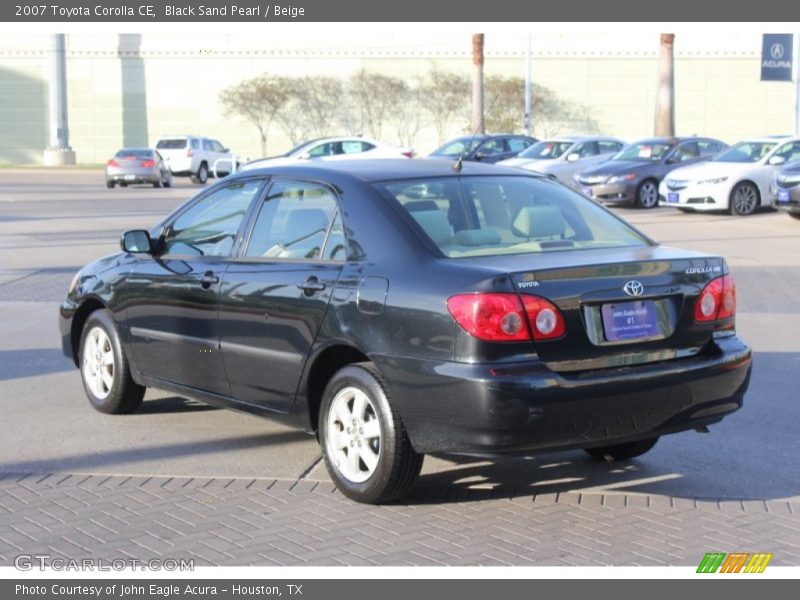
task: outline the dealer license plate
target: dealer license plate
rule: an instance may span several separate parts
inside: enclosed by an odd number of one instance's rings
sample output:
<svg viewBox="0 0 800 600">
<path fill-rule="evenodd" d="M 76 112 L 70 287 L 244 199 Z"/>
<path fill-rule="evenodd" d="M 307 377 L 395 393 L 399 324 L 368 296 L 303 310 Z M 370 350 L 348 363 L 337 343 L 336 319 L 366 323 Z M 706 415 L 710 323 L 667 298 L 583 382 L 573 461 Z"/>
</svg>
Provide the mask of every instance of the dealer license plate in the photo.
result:
<svg viewBox="0 0 800 600">
<path fill-rule="evenodd" d="M 658 336 L 660 333 L 655 302 L 651 300 L 642 300 L 631 302 L 624 302 L 602 305 L 601 309 L 605 336 L 608 341 L 633 340 Z"/>
<path fill-rule="evenodd" d="M 667 196 L 667 202 L 672 203 L 678 203 L 679 201 L 679 195 L 676 193 L 668 193 Z"/>
<path fill-rule="evenodd" d="M 777 195 L 777 202 L 784 203 L 788 203 L 790 200 L 790 194 L 789 190 L 783 189 L 779 189 Z"/>
</svg>

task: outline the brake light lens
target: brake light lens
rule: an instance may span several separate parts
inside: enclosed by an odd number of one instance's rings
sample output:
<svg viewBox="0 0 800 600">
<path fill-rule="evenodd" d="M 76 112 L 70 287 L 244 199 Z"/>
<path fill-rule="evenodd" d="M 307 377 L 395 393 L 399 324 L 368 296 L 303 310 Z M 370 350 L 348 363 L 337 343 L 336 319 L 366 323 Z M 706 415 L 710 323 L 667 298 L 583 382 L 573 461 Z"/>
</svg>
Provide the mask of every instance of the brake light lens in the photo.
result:
<svg viewBox="0 0 800 600">
<path fill-rule="evenodd" d="M 107 161 L 107 166 L 112 167 L 117 167 L 119 166 L 118 162 L 114 159 L 111 159 Z"/>
<path fill-rule="evenodd" d="M 151 168 L 155 166 L 155 162 L 153 159 L 149 159 L 144 161 L 143 160 L 142 167 L 147 168 Z"/>
<path fill-rule="evenodd" d="M 486 341 L 522 341 L 530 339 L 522 304 L 518 296 L 512 293 L 480 293 L 456 295 L 448 299 L 448 309 L 455 320 L 463 329 L 473 336 Z"/>
<path fill-rule="evenodd" d="M 192 149 L 187 149 L 186 154 L 187 157 L 193 157 L 193 153 L 194 154 Z"/>
<path fill-rule="evenodd" d="M 410 151 L 406 151 L 402 152 L 402 155 L 410 159 L 411 158 L 413 158 L 415 154 L 413 150 L 408 150 Z"/>
<path fill-rule="evenodd" d="M 448 309 L 455 320 L 465 331 L 481 340 L 493 342 L 543 340 L 553 339 L 563 336 L 566 330 L 564 319 L 557 307 L 546 299 L 536 296 L 507 293 L 478 293 L 457 295 L 448 299 Z"/>
<path fill-rule="evenodd" d="M 724 275 L 709 282 L 702 290 L 695 304 L 694 318 L 696 322 L 708 322 L 730 318 L 735 316 L 736 308 L 736 292 L 734 278 L 730 275 Z"/>
<path fill-rule="evenodd" d="M 566 331 L 566 327 L 564 319 L 560 311 L 553 303 L 546 299 L 538 296 L 528 295 L 522 295 L 522 299 L 528 320 L 530 324 L 534 340 L 544 340 L 555 339 L 563 336 Z"/>
</svg>

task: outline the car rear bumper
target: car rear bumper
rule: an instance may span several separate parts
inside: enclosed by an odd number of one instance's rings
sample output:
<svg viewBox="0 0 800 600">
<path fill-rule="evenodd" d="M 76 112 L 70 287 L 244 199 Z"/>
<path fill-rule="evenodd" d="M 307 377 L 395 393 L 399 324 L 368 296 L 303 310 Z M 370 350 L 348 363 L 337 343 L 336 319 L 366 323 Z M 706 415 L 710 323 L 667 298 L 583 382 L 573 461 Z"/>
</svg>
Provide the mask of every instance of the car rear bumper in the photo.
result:
<svg viewBox="0 0 800 600">
<path fill-rule="evenodd" d="M 442 362 L 436 363 L 393 357 L 375 357 L 376 363 L 387 379 L 413 446 L 421 453 L 441 452 L 498 453 L 558 450 L 602 446 L 658 436 L 710 424 L 740 408 L 749 383 L 751 360 L 751 349 L 735 335 L 715 340 L 701 356 L 633 367 L 565 374 L 556 373 L 538 361 L 503 366 Z"/>
<path fill-rule="evenodd" d="M 106 171 L 106 181 L 132 183 L 130 184 L 143 183 L 154 183 L 159 180 L 161 173 L 159 169 L 151 169 L 118 169 Z"/>
</svg>

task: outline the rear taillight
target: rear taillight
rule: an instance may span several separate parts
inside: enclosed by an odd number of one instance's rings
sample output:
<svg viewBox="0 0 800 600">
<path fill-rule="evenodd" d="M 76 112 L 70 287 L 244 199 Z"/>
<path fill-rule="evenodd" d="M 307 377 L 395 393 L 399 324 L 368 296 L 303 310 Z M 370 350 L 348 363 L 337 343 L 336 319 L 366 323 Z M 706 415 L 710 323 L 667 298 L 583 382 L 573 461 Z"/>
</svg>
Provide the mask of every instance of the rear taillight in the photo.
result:
<svg viewBox="0 0 800 600">
<path fill-rule="evenodd" d="M 193 150 L 191 149 L 187 149 L 186 154 L 187 157 L 193 157 Z"/>
<path fill-rule="evenodd" d="M 456 295 L 448 299 L 448 310 L 459 325 L 471 335 L 485 341 L 521 341 L 554 339 L 563 336 L 566 330 L 563 317 L 557 307 L 547 300 L 541 297 L 526 295 L 519 296 L 513 293 L 477 293 Z"/>
<path fill-rule="evenodd" d="M 402 152 L 402 155 L 410 159 L 411 158 L 413 158 L 415 154 L 413 150 L 408 150 L 410 151 L 406 151 Z"/>
<path fill-rule="evenodd" d="M 455 295 L 447 300 L 448 308 L 452 316 L 461 327 L 473 336 L 486 341 L 522 341 L 530 339 L 522 304 L 518 296 L 512 293 L 483 293 Z"/>
<path fill-rule="evenodd" d="M 566 326 L 563 317 L 557 307 L 549 301 L 541 297 L 529 295 L 521 295 L 522 299 L 533 336 L 534 340 L 545 340 L 558 338 L 565 334 Z"/>
<path fill-rule="evenodd" d="M 736 308 L 736 294 L 734 278 L 730 275 L 724 275 L 709 282 L 702 290 L 695 303 L 694 318 L 695 322 L 708 322 L 730 318 L 735 316 Z"/>
<path fill-rule="evenodd" d="M 114 159 L 111 159 L 107 161 L 107 166 L 112 167 L 117 167 L 119 166 L 118 162 Z"/>
<path fill-rule="evenodd" d="M 149 159 L 144 161 L 143 160 L 142 167 L 147 168 L 151 168 L 155 166 L 155 162 L 153 159 Z"/>
</svg>

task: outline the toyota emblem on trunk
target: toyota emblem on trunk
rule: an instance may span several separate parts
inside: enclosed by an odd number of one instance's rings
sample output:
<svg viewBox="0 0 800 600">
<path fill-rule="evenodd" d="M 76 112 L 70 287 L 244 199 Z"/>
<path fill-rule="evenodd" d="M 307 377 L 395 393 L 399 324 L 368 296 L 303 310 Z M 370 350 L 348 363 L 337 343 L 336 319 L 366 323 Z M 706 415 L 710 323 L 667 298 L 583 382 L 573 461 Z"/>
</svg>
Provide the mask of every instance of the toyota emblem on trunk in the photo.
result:
<svg viewBox="0 0 800 600">
<path fill-rule="evenodd" d="M 630 296 L 641 296 L 644 291 L 644 286 L 638 281 L 634 280 L 630 280 L 623 285 L 623 291 Z"/>
</svg>

